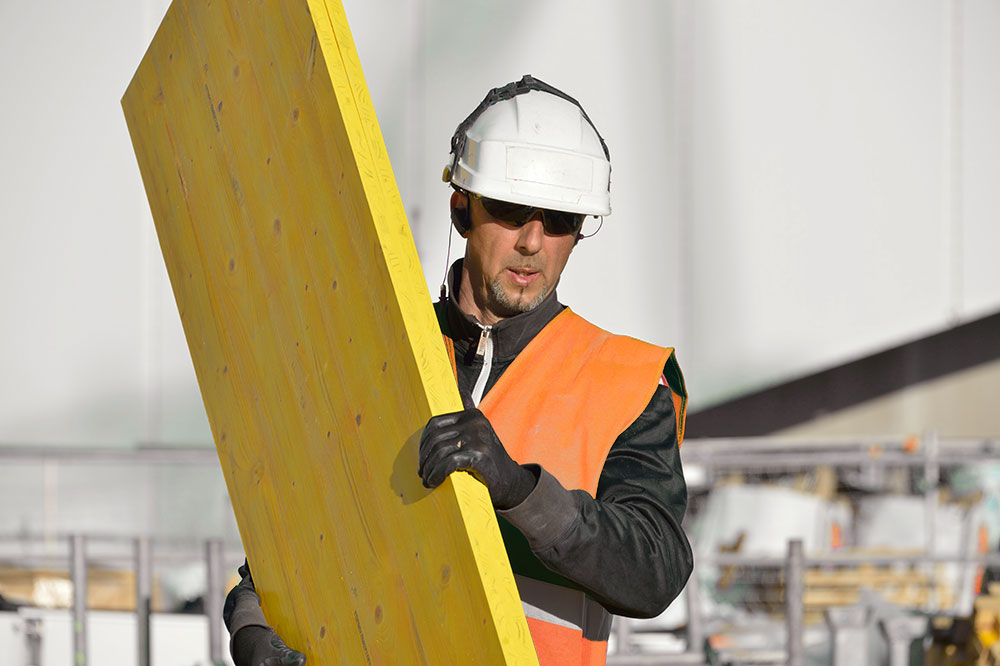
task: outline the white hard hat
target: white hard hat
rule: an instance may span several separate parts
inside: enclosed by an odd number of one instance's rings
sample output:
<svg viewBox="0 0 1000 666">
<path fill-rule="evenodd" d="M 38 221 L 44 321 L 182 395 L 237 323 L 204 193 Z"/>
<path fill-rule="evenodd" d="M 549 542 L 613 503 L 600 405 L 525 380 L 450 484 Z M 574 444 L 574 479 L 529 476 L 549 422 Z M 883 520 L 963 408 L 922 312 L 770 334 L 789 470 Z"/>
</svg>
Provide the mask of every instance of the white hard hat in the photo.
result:
<svg viewBox="0 0 1000 666">
<path fill-rule="evenodd" d="M 599 216 L 610 214 L 610 161 L 606 145 L 587 115 L 575 99 L 527 74 L 519 81 L 491 91 L 476 110 L 460 125 L 452 138 L 452 151 L 443 179 L 464 190 L 490 198 L 556 210 Z"/>
</svg>

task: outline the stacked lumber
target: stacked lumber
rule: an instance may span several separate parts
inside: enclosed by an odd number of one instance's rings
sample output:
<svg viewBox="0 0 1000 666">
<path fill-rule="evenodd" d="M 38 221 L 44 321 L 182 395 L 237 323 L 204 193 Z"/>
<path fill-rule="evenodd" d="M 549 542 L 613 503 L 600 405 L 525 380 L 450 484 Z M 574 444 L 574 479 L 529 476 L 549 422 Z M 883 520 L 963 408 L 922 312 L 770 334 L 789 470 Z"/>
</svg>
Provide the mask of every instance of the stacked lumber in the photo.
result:
<svg viewBox="0 0 1000 666">
<path fill-rule="evenodd" d="M 804 577 L 805 583 L 804 604 L 808 612 L 833 606 L 855 605 L 861 601 L 861 591 L 866 588 L 875 591 L 885 600 L 895 605 L 907 607 L 922 607 L 935 600 L 939 606 L 951 607 L 954 603 L 954 590 L 942 582 L 945 578 L 939 564 L 932 569 L 914 566 L 878 566 L 870 564 L 863 564 L 852 567 L 840 567 L 833 569 L 820 568 L 807 570 Z"/>
<path fill-rule="evenodd" d="M 43 569 L 35 570 L 9 567 L 0 569 L 0 592 L 8 601 L 43 608 L 69 608 L 73 601 L 73 585 L 69 571 Z M 87 607 L 92 610 L 135 611 L 137 594 L 135 572 L 94 568 L 87 568 Z M 162 591 L 160 585 L 154 580 L 152 596 L 152 605 L 155 610 L 161 608 Z"/>
</svg>

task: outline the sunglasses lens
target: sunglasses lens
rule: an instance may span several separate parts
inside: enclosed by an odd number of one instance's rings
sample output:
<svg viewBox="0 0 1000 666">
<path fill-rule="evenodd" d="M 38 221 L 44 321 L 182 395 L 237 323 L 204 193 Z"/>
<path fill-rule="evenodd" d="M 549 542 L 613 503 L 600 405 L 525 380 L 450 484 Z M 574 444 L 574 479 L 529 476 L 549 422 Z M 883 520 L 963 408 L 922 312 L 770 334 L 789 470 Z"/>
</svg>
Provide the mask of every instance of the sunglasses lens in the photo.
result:
<svg viewBox="0 0 1000 666">
<path fill-rule="evenodd" d="M 481 200 L 483 207 L 492 217 L 508 223 L 520 226 L 527 222 L 531 217 L 534 212 L 535 208 L 521 204 L 512 203 L 483 197 Z"/>
<path fill-rule="evenodd" d="M 541 209 L 531 206 L 513 203 L 482 197 L 481 202 L 487 213 L 497 219 L 516 226 L 521 226 L 530 220 L 537 210 L 543 210 L 543 227 L 547 233 L 555 235 L 562 235 L 579 232 L 586 215 L 546 209 Z"/>
<path fill-rule="evenodd" d="M 561 211 L 545 210 L 543 218 L 544 227 L 547 233 L 558 235 L 562 235 L 579 232 L 586 215 Z"/>
</svg>

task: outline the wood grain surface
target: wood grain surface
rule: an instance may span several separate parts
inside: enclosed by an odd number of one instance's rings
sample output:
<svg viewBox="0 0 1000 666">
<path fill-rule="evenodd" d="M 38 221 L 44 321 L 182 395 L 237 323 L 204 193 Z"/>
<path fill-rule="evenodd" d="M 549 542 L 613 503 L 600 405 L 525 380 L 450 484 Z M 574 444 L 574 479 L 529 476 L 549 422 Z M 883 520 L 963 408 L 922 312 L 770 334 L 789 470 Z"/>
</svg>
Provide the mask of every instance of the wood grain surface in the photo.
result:
<svg viewBox="0 0 1000 666">
<path fill-rule="evenodd" d="M 336 0 L 237 1 L 174 0 L 121 100 L 240 531 L 267 617 L 290 645 L 306 652 L 311 664 L 538 664 L 486 489 L 464 473 L 432 492 L 423 488 L 416 473 L 418 436 L 430 415 L 462 409 L 396 184 L 342 7 Z"/>
</svg>

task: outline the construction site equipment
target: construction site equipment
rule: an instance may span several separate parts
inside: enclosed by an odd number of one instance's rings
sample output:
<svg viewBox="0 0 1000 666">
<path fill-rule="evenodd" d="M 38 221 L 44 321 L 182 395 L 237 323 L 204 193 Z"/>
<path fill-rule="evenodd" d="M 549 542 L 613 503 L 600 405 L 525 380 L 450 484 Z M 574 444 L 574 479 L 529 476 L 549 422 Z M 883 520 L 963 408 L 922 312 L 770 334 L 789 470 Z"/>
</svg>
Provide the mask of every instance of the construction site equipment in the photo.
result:
<svg viewBox="0 0 1000 666">
<path fill-rule="evenodd" d="M 267 618 L 290 645 L 306 653 L 312 663 L 537 664 L 487 491 L 469 475 L 456 474 L 435 492 L 423 488 L 416 473 L 418 436 L 430 416 L 462 408 L 343 8 L 337 0 L 271 2 L 174 0 L 121 100 L 241 535 Z"/>
<path fill-rule="evenodd" d="M 889 654 L 890 666 L 908 666 L 912 663 L 911 656 L 914 641 L 923 637 L 927 630 L 928 624 L 928 618 L 921 616 L 904 615 L 885 619 L 880 622 L 881 628 L 888 640 L 890 650 Z M 920 654 L 923 650 L 918 647 Z"/>
<path fill-rule="evenodd" d="M 826 621 L 831 633 L 832 651 L 832 666 L 853 666 L 868 663 L 868 657 L 866 629 L 869 621 L 870 609 L 861 605 L 828 608 L 825 613 Z"/>
</svg>

